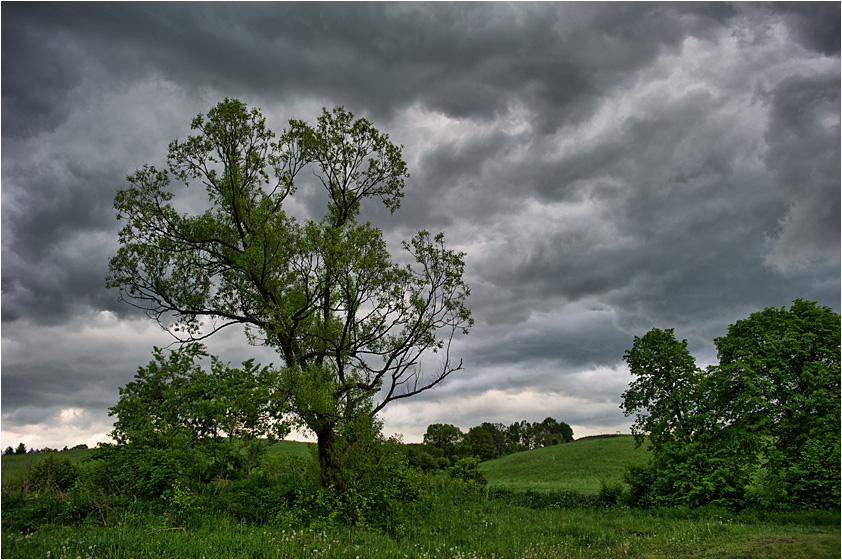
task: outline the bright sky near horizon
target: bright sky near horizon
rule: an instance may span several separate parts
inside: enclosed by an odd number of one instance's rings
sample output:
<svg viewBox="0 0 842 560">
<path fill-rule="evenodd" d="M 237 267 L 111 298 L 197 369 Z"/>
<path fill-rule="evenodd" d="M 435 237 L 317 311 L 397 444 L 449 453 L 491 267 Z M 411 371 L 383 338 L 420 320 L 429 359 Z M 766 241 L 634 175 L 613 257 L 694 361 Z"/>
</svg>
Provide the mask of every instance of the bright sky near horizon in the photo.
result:
<svg viewBox="0 0 842 560">
<path fill-rule="evenodd" d="M 572 426 L 575 436 L 629 430 L 618 404 L 631 378 L 621 356 L 637 337 L 654 327 L 674 329 L 702 365 L 716 361 L 712 340 L 750 313 L 803 298 L 840 310 L 840 3 L 756 3 L 142 3 L 2 2 L 2 446 L 59 447 L 105 440 L 118 392 L 151 357 L 152 347 L 170 344 L 170 336 L 103 286 L 109 260 L 118 247 L 113 197 L 129 173 L 147 163 L 164 167 L 168 142 L 188 135 L 190 120 L 230 95 L 262 109 L 271 128 L 279 133 L 291 117 L 314 122 L 323 107 L 344 106 L 401 144 L 411 174 L 402 206 L 393 216 L 375 204 L 363 211 L 395 248 L 419 229 L 445 232 L 449 247 L 465 251 L 475 328 L 454 347 L 466 367 L 433 391 L 390 405 L 383 415 L 386 431 L 418 442 L 430 423 L 451 423 L 465 430 L 482 422 L 540 421 L 549 415 Z M 263 363 L 280 361 L 270 350 L 248 346 L 241 332 L 230 331 L 209 342 L 209 350 L 236 364 L 252 355 Z M 305 190 L 296 196 L 297 213 L 319 217 L 318 196 Z"/>
</svg>

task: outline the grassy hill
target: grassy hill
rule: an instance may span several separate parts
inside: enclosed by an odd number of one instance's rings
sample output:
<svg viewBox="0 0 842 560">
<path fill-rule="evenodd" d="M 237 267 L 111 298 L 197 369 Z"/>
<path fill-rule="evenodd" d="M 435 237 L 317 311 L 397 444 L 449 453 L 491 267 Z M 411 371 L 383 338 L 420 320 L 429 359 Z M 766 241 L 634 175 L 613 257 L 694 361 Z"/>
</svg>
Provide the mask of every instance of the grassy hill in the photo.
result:
<svg viewBox="0 0 842 560">
<path fill-rule="evenodd" d="M 633 437 L 628 435 L 584 438 L 570 443 L 517 453 L 481 463 L 480 467 L 485 473 L 491 487 L 505 487 L 513 490 L 558 491 L 575 491 L 588 494 L 598 492 L 602 482 L 615 483 L 622 481 L 624 467 L 628 464 L 645 464 L 649 454 L 645 445 L 636 450 Z"/>
<path fill-rule="evenodd" d="M 282 440 L 277 442 L 268 449 L 268 454 L 277 456 L 282 455 L 288 455 L 301 457 L 306 459 L 313 457 L 313 449 L 316 444 L 311 443 L 286 440 Z"/>
</svg>

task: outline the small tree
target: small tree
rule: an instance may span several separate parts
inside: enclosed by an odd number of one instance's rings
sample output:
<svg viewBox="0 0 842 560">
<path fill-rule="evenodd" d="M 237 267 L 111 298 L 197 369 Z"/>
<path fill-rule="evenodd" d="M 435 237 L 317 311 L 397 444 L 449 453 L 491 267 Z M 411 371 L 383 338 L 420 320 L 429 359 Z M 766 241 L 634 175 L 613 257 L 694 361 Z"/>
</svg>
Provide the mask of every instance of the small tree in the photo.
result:
<svg viewBox="0 0 842 560">
<path fill-rule="evenodd" d="M 17 454 L 22 455 L 27 453 L 27 449 L 24 443 L 21 442 L 16 448 L 15 450 L 15 454 Z"/>
<path fill-rule="evenodd" d="M 120 390 L 120 400 L 108 413 L 117 417 L 110 436 L 120 444 L 132 444 L 160 449 L 191 448 L 205 455 L 214 465 L 215 474 L 235 474 L 241 463 L 247 468 L 266 447 L 289 432 L 288 424 L 278 420 L 279 414 L 271 394 L 277 383 L 277 373 L 269 367 L 259 367 L 249 359 L 236 369 L 211 356 L 210 372 L 204 369 L 198 360 L 209 357 L 200 344 L 190 344 L 168 354 L 156 347 L 153 359 L 146 367 L 139 367 L 135 378 Z"/>
<path fill-rule="evenodd" d="M 12 455 L 15 453 L 14 449 L 10 446 L 9 446 L 4 450 L 3 455 Z"/>
<path fill-rule="evenodd" d="M 421 231 L 404 245 L 410 264 L 393 263 L 380 229 L 357 221 L 363 203 L 378 197 L 392 213 L 398 208 L 408 173 L 399 148 L 368 122 L 341 108 L 323 112 L 315 127 L 294 119 L 276 141 L 260 112 L 237 100 L 227 99 L 191 122 L 196 135 L 169 144 L 168 171 L 146 165 L 128 178 L 130 186 L 118 192 L 114 202 L 119 218 L 125 220 L 117 255 L 109 263 L 108 286 L 120 288 L 122 297 L 144 310 L 183 342 L 198 341 L 230 325 L 244 325 L 250 343 L 272 346 L 284 361 L 278 401 L 298 423 L 316 434 L 323 484 L 345 487 L 341 471 L 342 455 L 349 451 L 337 441 L 353 442 L 353 426 L 361 416 L 373 416 L 389 403 L 432 388 L 463 366 L 451 357 L 451 342 L 456 333 L 466 333 L 473 320 L 465 303 L 469 290 L 463 279 L 464 255 L 445 248 L 443 236 Z M 326 214 L 319 220 L 297 220 L 285 212 L 285 203 L 297 190 L 301 171 L 327 191 Z M 186 184 L 198 180 L 208 192 L 208 208 L 182 215 L 173 204 L 172 178 Z M 435 370 L 420 367 L 430 350 L 442 356 Z M 203 319 L 213 322 L 203 331 Z"/>
</svg>

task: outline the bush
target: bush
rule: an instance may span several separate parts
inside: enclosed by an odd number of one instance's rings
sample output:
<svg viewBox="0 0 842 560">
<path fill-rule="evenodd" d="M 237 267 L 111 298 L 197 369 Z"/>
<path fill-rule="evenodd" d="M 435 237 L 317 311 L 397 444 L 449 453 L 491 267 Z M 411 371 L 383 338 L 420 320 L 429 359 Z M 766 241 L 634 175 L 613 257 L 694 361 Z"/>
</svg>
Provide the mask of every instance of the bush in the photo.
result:
<svg viewBox="0 0 842 560">
<path fill-rule="evenodd" d="M 127 494 L 136 498 L 151 500 L 157 500 L 179 480 L 186 481 L 192 462 L 188 453 L 172 449 L 168 450 L 130 444 L 118 445 L 100 444 L 93 457 L 101 462 L 101 470 L 106 480 L 103 481 L 111 493 Z"/>
<path fill-rule="evenodd" d="M 624 482 L 629 485 L 629 489 L 626 495 L 626 502 L 628 506 L 639 508 L 650 508 L 655 506 L 655 501 L 653 491 L 654 485 L 657 478 L 657 472 L 649 465 L 628 465 L 625 470 L 623 477 Z"/>
<path fill-rule="evenodd" d="M 262 524 L 277 518 L 279 512 L 287 511 L 295 501 L 297 493 L 302 489 L 303 479 L 295 476 L 279 477 L 272 476 L 265 473 L 256 473 L 242 480 L 230 481 L 219 479 L 213 482 L 214 491 L 213 495 L 207 502 L 209 507 L 221 512 L 229 514 L 240 520 Z"/>
<path fill-rule="evenodd" d="M 68 457 L 58 458 L 53 454 L 49 454 L 46 459 L 35 464 L 32 468 L 30 474 L 30 486 L 32 490 L 43 492 L 48 492 L 52 490 L 56 490 L 61 492 L 65 491 L 75 483 L 79 475 L 79 469 Z"/>
<path fill-rule="evenodd" d="M 448 471 L 451 477 L 464 483 L 471 487 L 478 489 L 485 488 L 488 483 L 484 472 L 479 470 L 480 460 L 476 457 L 467 457 L 457 461 Z"/>
<path fill-rule="evenodd" d="M 30 532 L 45 524 L 66 525 L 92 521 L 97 524 L 107 524 L 117 500 L 107 495 L 98 487 L 99 469 L 94 465 L 79 467 L 66 458 L 48 456 L 45 460 L 22 472 L 4 488 L 2 502 L 4 527 L 24 532 Z"/>
<path fill-rule="evenodd" d="M 500 500 L 512 506 L 523 507 L 534 509 L 565 509 L 587 507 L 591 507 L 597 504 L 595 497 L 572 491 L 556 491 L 542 492 L 530 490 L 522 491 L 517 491 L 505 488 L 491 488 L 488 492 L 489 499 Z"/>
<path fill-rule="evenodd" d="M 621 483 L 609 484 L 602 480 L 600 482 L 600 489 L 598 492 L 596 499 L 597 503 L 605 507 L 615 507 L 625 505 L 625 498 L 622 485 Z"/>
</svg>

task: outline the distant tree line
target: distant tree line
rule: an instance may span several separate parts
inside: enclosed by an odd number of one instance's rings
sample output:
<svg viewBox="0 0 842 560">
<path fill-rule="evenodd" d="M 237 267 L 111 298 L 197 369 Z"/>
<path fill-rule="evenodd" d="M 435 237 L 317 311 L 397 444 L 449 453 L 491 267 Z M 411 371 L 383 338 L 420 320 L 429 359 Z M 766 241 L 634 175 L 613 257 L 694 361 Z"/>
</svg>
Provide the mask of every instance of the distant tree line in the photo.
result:
<svg viewBox="0 0 842 560">
<path fill-rule="evenodd" d="M 422 444 L 407 444 L 406 448 L 410 465 L 417 466 L 426 471 L 449 468 L 461 459 L 471 457 L 483 461 L 522 451 L 565 443 L 573 441 L 573 431 L 568 424 L 549 417 L 540 422 L 531 423 L 525 420 L 508 425 L 486 422 L 471 428 L 465 434 L 456 426 L 448 424 L 432 424 L 428 426 Z"/>
<path fill-rule="evenodd" d="M 41 449 L 32 448 L 28 449 L 25 444 L 21 442 L 15 449 L 9 446 L 3 451 L 3 455 L 20 455 L 28 453 L 47 453 L 56 452 L 59 450 L 48 447 L 45 447 Z M 88 448 L 87 444 L 79 444 L 71 448 L 64 446 L 63 451 L 84 449 Z"/>
</svg>

